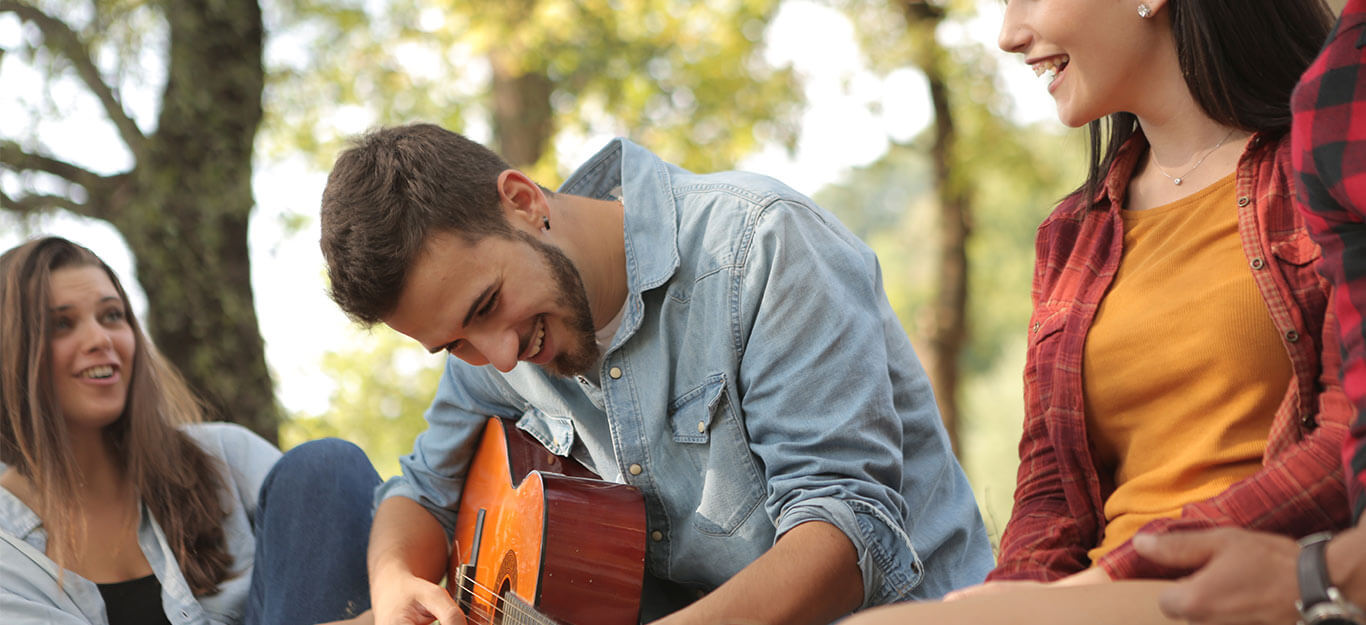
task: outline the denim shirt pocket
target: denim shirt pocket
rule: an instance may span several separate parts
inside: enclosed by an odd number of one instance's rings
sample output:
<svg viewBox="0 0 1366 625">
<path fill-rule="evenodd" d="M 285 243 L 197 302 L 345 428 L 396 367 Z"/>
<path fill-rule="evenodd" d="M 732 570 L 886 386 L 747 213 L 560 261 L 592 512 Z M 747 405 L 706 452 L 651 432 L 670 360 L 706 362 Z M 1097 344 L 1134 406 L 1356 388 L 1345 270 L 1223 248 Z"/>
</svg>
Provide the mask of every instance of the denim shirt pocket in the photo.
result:
<svg viewBox="0 0 1366 625">
<path fill-rule="evenodd" d="M 709 431 L 713 420 L 718 409 L 724 409 L 719 405 L 726 400 L 725 374 L 715 374 L 710 376 L 701 384 L 687 391 L 670 401 L 667 410 L 674 441 L 680 443 L 698 443 L 703 444 L 709 442 Z"/>
<path fill-rule="evenodd" d="M 673 441 L 678 447 L 677 451 L 689 460 L 692 481 L 701 485 L 692 522 L 695 528 L 706 535 L 728 535 L 736 531 L 753 513 L 763 501 L 766 489 L 729 396 L 725 375 L 718 373 L 708 377 L 700 384 L 684 392 L 668 403 L 667 410 Z"/>
</svg>

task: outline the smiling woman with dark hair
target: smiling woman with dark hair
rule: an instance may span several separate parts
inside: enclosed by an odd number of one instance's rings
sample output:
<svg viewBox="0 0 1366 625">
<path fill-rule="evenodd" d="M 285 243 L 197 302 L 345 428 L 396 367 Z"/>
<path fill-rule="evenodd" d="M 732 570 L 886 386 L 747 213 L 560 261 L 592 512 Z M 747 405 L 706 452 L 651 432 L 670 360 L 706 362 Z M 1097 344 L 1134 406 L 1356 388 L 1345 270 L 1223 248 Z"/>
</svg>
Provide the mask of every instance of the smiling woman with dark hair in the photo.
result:
<svg viewBox="0 0 1366 625">
<path fill-rule="evenodd" d="M 363 550 L 370 520 L 370 495 L 379 480 L 360 450 L 335 439 L 304 444 L 284 456 L 262 438 L 234 424 L 204 424 L 199 403 L 142 331 L 115 274 L 90 250 L 57 237 L 33 240 L 0 255 L 0 612 L 6 625 L 61 623 L 149 624 L 309 623 L 356 616 L 368 606 Z"/>
<path fill-rule="evenodd" d="M 1344 527 L 1350 519 L 1338 455 L 1351 411 L 1338 378 L 1340 358 L 1334 318 L 1326 306 L 1332 289 L 1316 272 L 1320 254 L 1297 211 L 1289 141 L 1291 91 L 1329 34 L 1332 14 L 1320 0 L 1008 0 L 999 39 L 1001 49 L 1019 54 L 1045 81 L 1063 124 L 1090 127 L 1091 161 L 1087 180 L 1061 202 L 1038 230 L 1025 377 L 1025 416 L 1013 513 L 1001 539 L 997 565 L 984 584 L 951 594 L 947 603 L 882 610 L 857 623 L 962 622 L 1134 623 L 1163 622 L 1156 599 L 1164 583 L 1100 581 L 1171 579 L 1191 571 L 1162 566 L 1139 555 L 1133 537 L 1212 527 L 1248 528 L 1294 537 Z"/>
<path fill-rule="evenodd" d="M 1297 536 L 1342 525 L 1349 519 L 1337 455 L 1350 412 L 1338 378 L 1338 346 L 1325 305 L 1329 287 L 1315 272 L 1319 254 L 1295 208 L 1289 144 L 1290 93 L 1329 33 L 1331 14 L 1320 0 L 1012 0 L 1007 6 L 998 42 L 1046 76 L 1060 119 L 1069 126 L 1089 124 L 1093 150 L 1089 179 L 1055 209 L 1039 228 L 1025 379 L 1026 412 L 1014 509 L 990 580 L 1070 581 L 1175 577 L 1181 573 L 1140 559 L 1130 540 L 1140 529 L 1150 533 L 1215 526 L 1250 527 Z"/>
</svg>

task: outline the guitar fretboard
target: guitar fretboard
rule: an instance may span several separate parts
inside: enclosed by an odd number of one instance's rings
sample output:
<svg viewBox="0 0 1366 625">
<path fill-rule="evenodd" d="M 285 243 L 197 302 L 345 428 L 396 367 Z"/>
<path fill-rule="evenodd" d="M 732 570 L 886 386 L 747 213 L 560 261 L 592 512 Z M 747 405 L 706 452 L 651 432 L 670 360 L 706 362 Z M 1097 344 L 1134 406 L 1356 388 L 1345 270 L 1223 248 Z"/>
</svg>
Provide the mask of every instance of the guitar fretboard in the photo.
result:
<svg viewBox="0 0 1366 625">
<path fill-rule="evenodd" d="M 514 593 L 506 593 L 503 597 L 503 615 L 502 622 L 506 625 L 558 625 L 554 620 L 536 610 L 536 608 L 524 601 Z"/>
</svg>

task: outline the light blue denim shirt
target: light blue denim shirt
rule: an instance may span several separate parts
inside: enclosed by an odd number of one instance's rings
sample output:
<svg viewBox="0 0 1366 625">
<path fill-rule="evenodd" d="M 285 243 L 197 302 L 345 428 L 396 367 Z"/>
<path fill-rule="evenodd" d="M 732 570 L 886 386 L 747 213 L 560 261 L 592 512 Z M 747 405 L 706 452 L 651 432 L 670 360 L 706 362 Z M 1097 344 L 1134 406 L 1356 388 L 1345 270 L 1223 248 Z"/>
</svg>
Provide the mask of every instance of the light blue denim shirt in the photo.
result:
<svg viewBox="0 0 1366 625">
<path fill-rule="evenodd" d="M 644 494 L 648 523 L 647 576 L 673 582 L 698 594 L 715 588 L 765 552 L 786 531 L 803 522 L 824 521 L 838 527 L 857 549 L 866 607 L 911 598 L 931 598 L 983 580 L 993 561 L 973 494 L 946 438 L 926 375 L 885 295 L 876 255 L 826 211 L 776 180 L 742 171 L 700 175 L 669 165 L 630 141 L 618 138 L 576 171 L 560 192 L 606 200 L 620 192 L 625 208 L 625 248 L 629 290 L 624 317 L 593 380 L 555 377 L 523 362 L 506 374 L 450 357 L 414 452 L 401 460 L 403 474 L 380 487 L 376 497 L 405 496 L 424 504 L 451 533 L 464 476 L 486 414 L 512 419 L 556 455 L 571 455 L 607 480 L 632 484 Z M 646 599 L 641 615 L 647 621 L 678 607 Z"/>
<path fill-rule="evenodd" d="M 233 625 L 243 622 L 255 548 L 252 520 L 261 483 L 281 454 L 273 445 L 243 427 L 222 422 L 187 426 L 185 432 L 222 465 L 225 490 L 221 499 L 228 513 L 223 525 L 235 576 L 221 583 L 218 594 L 194 598 L 161 528 L 143 504 L 138 534 L 139 544 L 162 588 L 162 604 L 171 625 Z M 46 556 L 47 533 L 36 514 L 6 489 L 0 488 L 0 621 L 6 625 L 108 625 L 104 603 L 96 584 L 67 570 L 59 583 L 59 566 Z"/>
</svg>

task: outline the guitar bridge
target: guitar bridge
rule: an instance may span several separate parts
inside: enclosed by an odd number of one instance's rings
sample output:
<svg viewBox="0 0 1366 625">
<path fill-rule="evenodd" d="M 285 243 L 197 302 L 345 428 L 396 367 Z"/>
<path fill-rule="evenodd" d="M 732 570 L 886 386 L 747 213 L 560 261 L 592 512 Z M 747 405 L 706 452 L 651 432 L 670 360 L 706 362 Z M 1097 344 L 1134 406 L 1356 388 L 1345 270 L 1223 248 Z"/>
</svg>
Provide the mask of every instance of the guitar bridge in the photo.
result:
<svg viewBox="0 0 1366 625">
<path fill-rule="evenodd" d="M 485 509 L 478 509 L 471 552 L 470 561 L 457 567 L 454 581 L 455 589 L 453 598 L 464 613 L 469 614 L 474 597 L 475 576 L 480 550 L 485 517 Z"/>
</svg>

